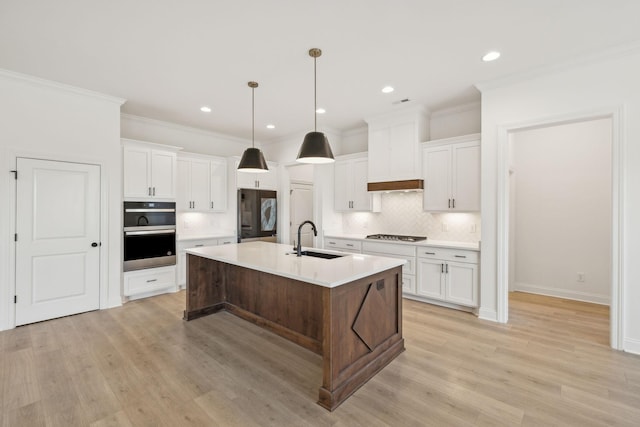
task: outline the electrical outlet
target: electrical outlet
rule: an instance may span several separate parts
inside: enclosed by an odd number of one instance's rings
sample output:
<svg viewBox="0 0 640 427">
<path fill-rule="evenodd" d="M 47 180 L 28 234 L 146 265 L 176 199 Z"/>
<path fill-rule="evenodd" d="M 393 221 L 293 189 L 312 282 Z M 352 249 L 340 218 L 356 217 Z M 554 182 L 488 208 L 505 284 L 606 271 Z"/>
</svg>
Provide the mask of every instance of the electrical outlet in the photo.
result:
<svg viewBox="0 0 640 427">
<path fill-rule="evenodd" d="M 442 231 L 444 232 L 448 232 L 449 230 L 449 228 L 448 223 L 442 223 Z"/>
<path fill-rule="evenodd" d="M 585 282 L 585 273 L 583 272 L 577 272 L 577 282 Z"/>
<path fill-rule="evenodd" d="M 476 231 L 476 224 L 474 223 L 472 224 L 470 224 L 469 229 L 469 233 L 475 233 Z"/>
</svg>

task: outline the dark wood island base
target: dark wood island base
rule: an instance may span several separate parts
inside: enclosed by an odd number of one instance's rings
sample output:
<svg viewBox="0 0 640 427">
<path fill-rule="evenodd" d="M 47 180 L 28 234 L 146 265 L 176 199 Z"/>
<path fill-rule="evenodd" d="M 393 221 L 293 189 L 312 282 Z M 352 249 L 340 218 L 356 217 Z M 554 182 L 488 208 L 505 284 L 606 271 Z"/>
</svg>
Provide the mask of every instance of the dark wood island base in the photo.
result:
<svg viewBox="0 0 640 427">
<path fill-rule="evenodd" d="M 190 320 L 224 310 L 275 333 L 322 356 L 323 375 L 318 404 L 332 411 L 404 350 L 404 341 L 402 337 L 402 267 L 396 267 L 334 287 L 327 287 L 296 280 L 187 253 L 187 288 L 185 320 Z"/>
</svg>

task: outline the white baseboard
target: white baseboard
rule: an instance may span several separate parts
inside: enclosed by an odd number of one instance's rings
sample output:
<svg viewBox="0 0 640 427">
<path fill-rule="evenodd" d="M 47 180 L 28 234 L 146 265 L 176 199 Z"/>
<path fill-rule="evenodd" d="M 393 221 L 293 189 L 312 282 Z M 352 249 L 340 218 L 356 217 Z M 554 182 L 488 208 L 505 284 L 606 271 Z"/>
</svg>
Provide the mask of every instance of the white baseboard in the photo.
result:
<svg viewBox="0 0 640 427">
<path fill-rule="evenodd" d="M 515 282 L 513 291 L 520 291 L 529 293 L 545 295 L 555 297 L 587 302 L 604 305 L 610 305 L 610 296 L 570 290 L 553 288 L 525 283 L 519 282 Z"/>
<path fill-rule="evenodd" d="M 497 315 L 497 311 L 493 309 L 488 309 L 481 307 L 480 308 L 478 312 L 478 317 L 483 320 L 486 320 L 496 322 L 498 321 Z"/>
<path fill-rule="evenodd" d="M 623 347 L 623 351 L 631 353 L 640 355 L 640 340 L 625 338 L 624 341 Z"/>
</svg>

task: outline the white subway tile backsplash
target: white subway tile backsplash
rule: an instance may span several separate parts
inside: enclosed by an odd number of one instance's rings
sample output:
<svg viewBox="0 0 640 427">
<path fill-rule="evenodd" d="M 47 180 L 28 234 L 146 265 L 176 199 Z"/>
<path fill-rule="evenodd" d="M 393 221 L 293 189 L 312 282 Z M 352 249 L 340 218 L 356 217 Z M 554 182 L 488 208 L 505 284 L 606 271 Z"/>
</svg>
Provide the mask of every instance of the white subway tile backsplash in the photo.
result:
<svg viewBox="0 0 640 427">
<path fill-rule="evenodd" d="M 359 212 L 343 214 L 342 223 L 344 232 L 360 234 L 373 234 L 378 233 L 412 235 L 426 235 L 429 239 L 438 240 L 468 242 L 480 242 L 480 213 L 430 213 L 422 211 L 422 193 L 414 192 L 394 192 L 382 194 L 382 208 L 380 213 Z M 448 231 L 444 231 L 443 223 L 446 223 Z"/>
</svg>

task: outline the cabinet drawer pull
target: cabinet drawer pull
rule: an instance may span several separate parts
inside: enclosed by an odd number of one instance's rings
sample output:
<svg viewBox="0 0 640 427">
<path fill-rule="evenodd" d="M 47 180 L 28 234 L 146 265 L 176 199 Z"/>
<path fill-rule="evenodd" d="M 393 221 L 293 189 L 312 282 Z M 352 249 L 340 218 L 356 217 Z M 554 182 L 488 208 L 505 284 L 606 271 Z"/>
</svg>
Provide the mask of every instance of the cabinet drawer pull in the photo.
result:
<svg viewBox="0 0 640 427">
<path fill-rule="evenodd" d="M 225 245 L 230 244 L 232 243 L 230 241 L 226 241 L 221 244 Z"/>
<path fill-rule="evenodd" d="M 155 282 L 158 280 L 156 279 L 150 279 L 146 281 L 148 283 Z"/>
<path fill-rule="evenodd" d="M 436 253 L 432 252 L 426 252 L 423 254 L 430 255 L 436 255 Z"/>
<path fill-rule="evenodd" d="M 195 245 L 195 247 L 202 247 L 205 245 L 203 244 L 199 244 Z"/>
<path fill-rule="evenodd" d="M 352 244 L 346 244 L 346 246 L 350 247 L 354 247 L 354 245 Z"/>
<path fill-rule="evenodd" d="M 336 245 L 336 242 L 329 241 L 328 243 L 332 245 Z"/>
<path fill-rule="evenodd" d="M 455 255 L 456 258 L 466 258 L 466 256 L 460 255 Z"/>
</svg>

